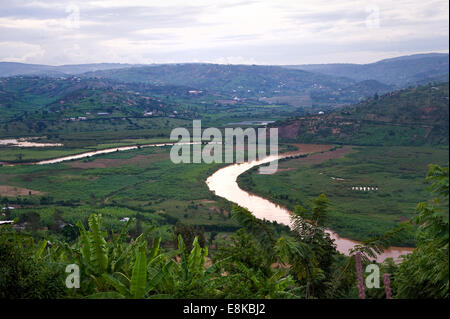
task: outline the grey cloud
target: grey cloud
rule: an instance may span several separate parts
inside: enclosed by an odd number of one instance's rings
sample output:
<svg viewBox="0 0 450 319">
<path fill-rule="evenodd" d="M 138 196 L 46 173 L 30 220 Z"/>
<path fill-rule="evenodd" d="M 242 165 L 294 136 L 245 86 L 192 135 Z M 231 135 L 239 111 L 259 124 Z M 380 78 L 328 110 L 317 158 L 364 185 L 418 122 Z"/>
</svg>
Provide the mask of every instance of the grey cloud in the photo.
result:
<svg viewBox="0 0 450 319">
<path fill-rule="evenodd" d="M 151 7 L 131 7 L 119 8 L 101 8 L 92 9 L 80 7 L 80 16 L 89 20 L 106 23 L 128 23 L 122 27 L 136 26 L 154 26 L 163 27 L 182 26 L 191 23 L 198 23 L 197 16 L 204 10 L 200 7 L 184 7 L 175 9 L 171 8 Z"/>
<path fill-rule="evenodd" d="M 84 32 L 89 34 L 93 33 L 107 37 L 127 37 L 138 40 L 153 39 L 170 39 L 170 35 L 164 34 L 153 34 L 137 33 L 140 31 L 150 29 L 171 28 L 180 29 L 193 26 L 208 26 L 198 21 L 198 15 L 204 10 L 199 7 L 186 7 L 175 9 L 170 8 L 148 7 L 129 7 L 125 8 L 114 8 L 98 9 L 80 10 L 80 21 L 84 20 L 95 23 L 91 25 L 82 26 L 80 32 Z"/>
<path fill-rule="evenodd" d="M 218 24 L 213 22 L 207 24 L 200 18 L 210 12 L 218 12 L 222 9 L 243 6 L 260 2 L 255 0 L 216 4 L 212 1 L 204 6 L 186 4 L 178 7 L 142 6 L 134 5 L 132 0 L 127 0 L 128 6 L 122 7 L 95 7 L 88 0 L 82 1 L 69 0 L 59 1 L 45 1 L 45 6 L 23 0 L 7 1 L 1 0 L 0 18 L 23 19 L 63 19 L 68 16 L 66 9 L 68 4 L 73 3 L 79 6 L 81 23 L 80 29 L 63 29 L 47 30 L 0 27 L 0 42 L 17 42 L 39 45 L 43 51 L 43 55 L 31 56 L 26 62 L 54 64 L 101 62 L 109 62 L 116 57 L 130 61 L 116 61 L 135 63 L 134 59 L 147 59 L 156 62 L 175 62 L 210 61 L 230 57 L 238 57 L 248 61 L 252 60 L 266 64 L 286 64 L 334 62 L 333 56 L 341 54 L 347 56 L 350 63 L 353 56 L 364 56 L 365 52 L 382 55 L 388 52 L 408 53 L 436 50 L 448 50 L 448 15 L 442 14 L 445 1 L 430 1 L 421 12 L 422 21 L 415 21 L 406 15 L 398 15 L 398 10 L 410 10 L 392 2 L 392 8 L 380 8 L 381 28 L 385 28 L 386 39 L 360 39 L 363 25 L 368 14 L 364 5 L 350 9 L 339 6 L 332 10 L 333 5 L 318 7 L 311 11 L 298 11 L 285 9 L 281 2 L 273 1 L 273 7 L 282 12 L 287 25 L 273 26 L 270 30 L 269 39 L 277 38 L 277 41 L 266 41 L 265 34 L 256 34 L 255 30 L 248 31 L 243 24 L 241 30 L 235 34 L 222 33 L 215 35 L 211 30 Z M 181 45 L 180 35 L 186 27 L 197 27 L 210 36 L 214 43 L 207 43 L 206 48 L 200 49 L 189 49 Z M 321 38 L 322 34 L 333 30 L 337 23 L 347 22 L 357 32 L 333 40 Z M 132 47 L 120 47 L 106 49 L 99 44 L 104 41 L 126 39 Z M 305 29 L 311 34 L 300 42 L 284 40 L 284 34 L 291 35 L 296 33 L 295 27 L 300 31 Z M 142 49 L 134 55 L 133 44 L 137 47 L 147 41 L 152 41 L 164 43 L 163 47 L 149 50 Z M 0 50 L 0 60 L 6 57 L 16 57 L 13 47 L 2 46 Z M 390 35 L 392 31 L 400 30 L 403 36 L 396 38 Z M 165 31 L 166 28 L 178 30 L 177 34 Z M 139 32 L 144 30 L 153 30 L 149 33 Z"/>
</svg>

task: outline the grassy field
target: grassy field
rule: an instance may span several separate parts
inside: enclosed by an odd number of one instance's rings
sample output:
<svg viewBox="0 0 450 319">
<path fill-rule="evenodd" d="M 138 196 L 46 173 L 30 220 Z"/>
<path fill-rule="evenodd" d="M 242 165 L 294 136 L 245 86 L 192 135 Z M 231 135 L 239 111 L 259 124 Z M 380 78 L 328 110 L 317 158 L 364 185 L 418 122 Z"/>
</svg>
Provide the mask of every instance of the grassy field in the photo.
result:
<svg viewBox="0 0 450 319">
<path fill-rule="evenodd" d="M 79 212 L 105 208 L 112 209 L 128 209 L 141 214 L 147 218 L 147 224 L 154 222 L 166 225 L 173 225 L 180 222 L 202 228 L 208 232 L 236 231 L 237 226 L 228 214 L 232 204 L 211 194 L 205 182 L 206 178 L 224 164 L 173 164 L 169 157 L 169 147 L 152 147 L 138 150 L 118 152 L 80 160 L 51 165 L 22 165 L 11 167 L 0 167 L 0 185 L 9 186 L 1 189 L 10 191 L 17 188 L 12 194 L 0 193 L 4 202 L 7 195 L 17 194 L 23 188 L 33 193 L 30 195 L 8 196 L 8 203 L 18 208 L 14 210 L 15 215 L 31 211 L 51 213 L 56 209 L 61 210 L 64 222 L 71 222 L 71 218 L 65 218 Z M 111 224 L 117 224 L 124 215 L 134 216 L 126 210 L 124 214 L 119 212 L 115 218 L 108 217 Z"/>
<path fill-rule="evenodd" d="M 415 147 L 345 147 L 333 152 L 338 152 L 336 156 L 322 154 L 312 155 L 308 157 L 284 161 L 279 164 L 279 171 L 273 175 L 259 175 L 255 169 L 240 176 L 238 182 L 242 188 L 270 199 L 291 209 L 298 204 L 308 207 L 312 199 L 322 193 L 326 194 L 331 201 L 331 205 L 327 224 L 340 235 L 359 240 L 382 234 L 414 215 L 416 203 L 429 199 L 424 179 L 430 163 L 448 165 L 448 148 Z M 352 187 L 373 187 L 379 190 L 368 191 L 352 190 Z M 399 244 L 412 244 L 409 238 L 405 237 Z"/>
</svg>

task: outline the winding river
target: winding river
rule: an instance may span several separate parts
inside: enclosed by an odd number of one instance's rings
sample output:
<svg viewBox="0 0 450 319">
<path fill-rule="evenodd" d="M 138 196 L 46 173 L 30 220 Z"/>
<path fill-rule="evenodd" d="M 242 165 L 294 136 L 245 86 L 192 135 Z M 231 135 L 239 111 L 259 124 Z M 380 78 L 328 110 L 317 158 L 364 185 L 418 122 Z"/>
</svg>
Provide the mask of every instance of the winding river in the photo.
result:
<svg viewBox="0 0 450 319">
<path fill-rule="evenodd" d="M 209 189 L 219 196 L 248 209 L 251 212 L 258 218 L 277 222 L 289 226 L 291 225 L 290 215 L 290 211 L 268 200 L 245 191 L 240 188 L 237 183 L 238 176 L 250 169 L 256 166 L 287 157 L 305 154 L 304 152 L 298 151 L 290 153 L 286 153 L 274 156 L 269 156 L 261 160 L 230 165 L 218 170 L 206 180 Z M 359 242 L 341 237 L 331 230 L 327 230 L 331 238 L 335 240 L 337 250 L 344 254 L 348 255 L 350 249 L 359 243 Z M 413 249 L 408 247 L 391 247 L 378 256 L 376 261 L 381 262 L 388 258 L 392 258 L 398 261 L 400 256 L 410 253 Z"/>
<path fill-rule="evenodd" d="M 254 195 L 239 188 L 237 181 L 238 176 L 250 169 L 256 166 L 264 164 L 287 157 L 305 154 L 305 152 L 298 150 L 298 151 L 280 154 L 275 156 L 269 156 L 263 159 L 250 162 L 232 164 L 217 171 L 206 180 L 209 189 L 217 195 L 246 208 L 258 218 L 276 222 L 290 226 L 290 211 L 264 198 Z M 41 165 L 54 164 L 66 161 L 75 160 L 102 154 L 106 154 L 120 151 L 124 151 L 147 147 L 156 147 L 171 146 L 176 143 L 162 143 L 158 144 L 148 144 L 137 146 L 126 146 L 93 151 L 84 153 L 30 163 L 20 164 L 11 164 L 3 163 L 4 166 L 25 165 Z M 338 251 L 348 255 L 349 250 L 359 242 L 341 237 L 331 230 L 327 230 L 337 246 Z M 377 257 L 378 262 L 390 257 L 397 261 L 400 256 L 410 253 L 413 249 L 408 247 L 390 247 Z"/>
</svg>

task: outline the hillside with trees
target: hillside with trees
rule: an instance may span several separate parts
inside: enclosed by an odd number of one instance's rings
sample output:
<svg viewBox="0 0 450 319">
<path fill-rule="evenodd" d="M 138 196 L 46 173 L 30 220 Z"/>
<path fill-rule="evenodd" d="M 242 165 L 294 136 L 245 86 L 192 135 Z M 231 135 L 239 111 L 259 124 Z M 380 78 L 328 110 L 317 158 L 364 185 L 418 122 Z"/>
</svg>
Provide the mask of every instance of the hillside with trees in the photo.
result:
<svg viewBox="0 0 450 319">
<path fill-rule="evenodd" d="M 303 142 L 313 142 L 364 145 L 418 145 L 431 144 L 448 145 L 449 123 L 449 87 L 448 82 L 435 85 L 431 84 L 397 91 L 381 95 L 376 95 L 356 105 L 325 114 L 297 118 L 272 125 L 280 128 L 280 137 Z"/>
</svg>

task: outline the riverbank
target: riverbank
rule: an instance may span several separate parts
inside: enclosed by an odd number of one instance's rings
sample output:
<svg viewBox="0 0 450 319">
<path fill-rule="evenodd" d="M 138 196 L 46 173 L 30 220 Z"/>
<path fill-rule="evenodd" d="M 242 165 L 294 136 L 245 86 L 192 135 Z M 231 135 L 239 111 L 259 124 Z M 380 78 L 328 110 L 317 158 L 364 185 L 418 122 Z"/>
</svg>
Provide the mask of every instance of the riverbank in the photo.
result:
<svg viewBox="0 0 450 319">
<path fill-rule="evenodd" d="M 276 222 L 290 226 L 290 211 L 286 208 L 270 201 L 264 198 L 250 193 L 240 188 L 237 182 L 239 176 L 253 168 L 268 163 L 277 159 L 278 160 L 289 157 L 296 157 L 312 153 L 312 144 L 300 145 L 299 151 L 276 156 L 270 156 L 263 159 L 249 163 L 233 164 L 219 170 L 209 177 L 206 182 L 210 190 L 214 192 L 217 196 L 221 197 L 248 209 L 258 218 Z M 348 254 L 349 249 L 355 246 L 358 242 L 347 238 L 343 238 L 333 231 L 329 230 L 330 235 L 334 239 L 338 249 L 341 253 Z M 377 257 L 379 261 L 390 257 L 396 259 L 401 255 L 411 252 L 413 248 L 392 247 Z M 321 150 L 316 149 L 315 153 L 333 149 L 333 146 L 329 145 Z M 300 150 L 303 146 L 304 150 Z"/>
</svg>

